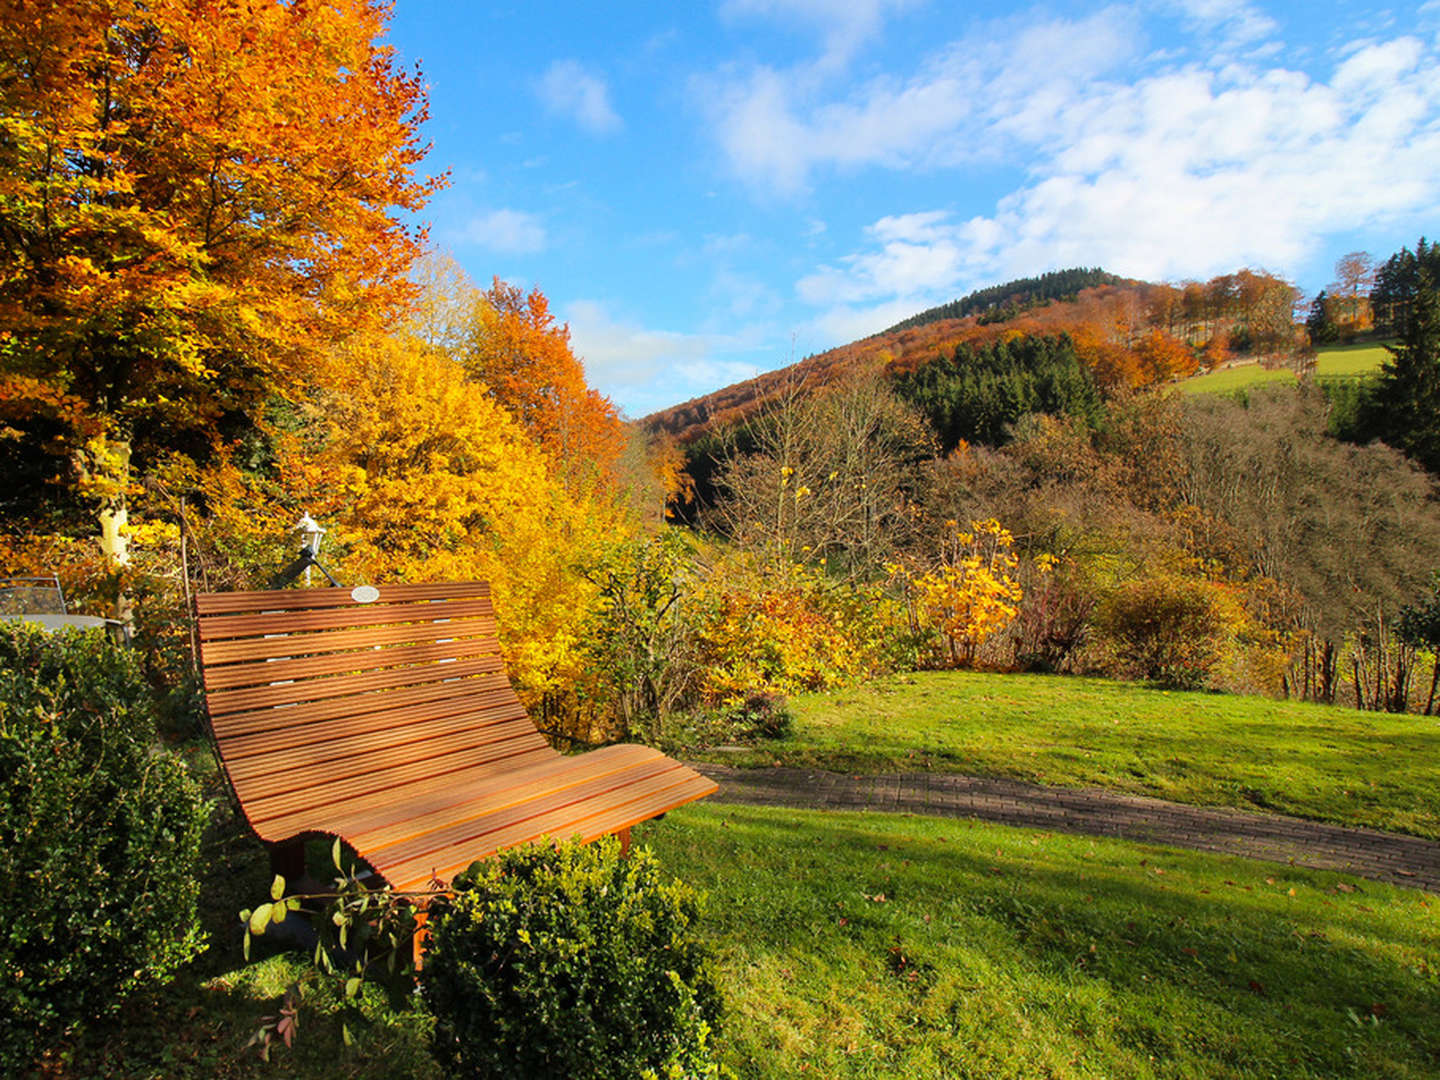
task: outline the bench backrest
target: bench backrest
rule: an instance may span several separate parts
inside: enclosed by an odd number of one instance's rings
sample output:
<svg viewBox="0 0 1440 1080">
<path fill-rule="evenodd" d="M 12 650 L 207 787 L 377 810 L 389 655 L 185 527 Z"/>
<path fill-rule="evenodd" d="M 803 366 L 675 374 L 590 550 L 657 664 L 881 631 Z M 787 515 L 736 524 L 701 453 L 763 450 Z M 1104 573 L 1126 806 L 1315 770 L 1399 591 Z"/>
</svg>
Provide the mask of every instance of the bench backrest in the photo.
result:
<svg viewBox="0 0 1440 1080">
<path fill-rule="evenodd" d="M 249 822 L 263 840 L 277 841 L 308 832 L 343 832 L 347 823 L 433 789 L 558 757 L 538 733 L 511 688 L 500 655 L 488 583 L 380 586 L 377 599 L 365 604 L 340 587 L 199 595 L 196 602 L 200 655 L 212 728 L 232 785 Z"/>
</svg>

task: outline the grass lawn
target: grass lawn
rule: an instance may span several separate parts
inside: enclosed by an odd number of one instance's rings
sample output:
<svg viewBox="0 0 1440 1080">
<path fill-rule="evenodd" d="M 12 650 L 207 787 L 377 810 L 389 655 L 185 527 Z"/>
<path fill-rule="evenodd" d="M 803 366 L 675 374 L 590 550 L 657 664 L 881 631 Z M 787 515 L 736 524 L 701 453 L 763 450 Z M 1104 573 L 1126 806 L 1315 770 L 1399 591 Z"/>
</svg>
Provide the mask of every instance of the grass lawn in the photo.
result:
<svg viewBox="0 0 1440 1080">
<path fill-rule="evenodd" d="M 636 832 L 677 875 L 711 893 L 705 930 L 717 944 L 730 1015 L 723 1037 L 728 1063 L 743 1077 L 1209 1078 L 1292 1077 L 1420 1078 L 1440 1076 L 1440 899 L 1337 875 L 1138 845 L 933 818 L 765 809 L 708 803 L 686 808 Z"/>
<path fill-rule="evenodd" d="M 1293 372 L 1283 369 L 1266 369 L 1256 363 L 1237 367 L 1227 368 L 1181 380 L 1177 385 L 1183 392 L 1192 394 L 1215 393 L 1227 393 L 1275 382 L 1295 383 L 1296 378 Z"/>
<path fill-rule="evenodd" d="M 710 894 L 700 932 L 713 943 L 729 1013 L 718 1044 L 739 1077 L 1213 1078 L 1290 1077 L 1418 1078 L 1440 1076 L 1440 899 L 1339 875 L 1142 845 L 935 818 L 765 809 L 702 802 L 637 828 L 635 840 L 655 848 L 668 870 Z M 295 1048 L 276 1047 L 268 1064 L 242 1045 L 300 968 L 285 954 L 243 966 L 234 909 L 262 895 L 267 875 L 259 845 L 235 835 L 206 882 L 206 912 L 216 930 L 215 947 L 171 991 L 133 1004 L 50 1063 L 46 1076 L 72 1078 L 438 1078 L 426 1048 L 425 1015 L 374 1010 L 376 1024 L 347 1049 L 324 998 L 307 1003 Z"/>
<path fill-rule="evenodd" d="M 1263 368 L 1257 364 L 1233 367 L 1182 380 L 1177 386 L 1186 393 L 1226 393 L 1274 382 L 1295 382 L 1295 375 L 1288 370 Z M 1317 351 L 1316 376 L 1321 378 L 1362 375 L 1377 372 L 1389 355 L 1383 345 L 1368 343 L 1328 346 Z"/>
<path fill-rule="evenodd" d="M 792 735 L 739 753 L 692 752 L 691 756 L 743 766 L 781 764 L 849 772 L 934 771 L 1006 777 L 1064 786 L 1096 786 L 1194 804 L 1266 809 L 1344 824 L 1364 825 L 1440 839 L 1440 719 L 1383 714 L 1225 694 L 1166 692 L 1131 683 L 1088 678 L 960 672 L 924 672 L 890 677 L 838 693 L 801 695 L 791 700 L 795 721 Z"/>
</svg>

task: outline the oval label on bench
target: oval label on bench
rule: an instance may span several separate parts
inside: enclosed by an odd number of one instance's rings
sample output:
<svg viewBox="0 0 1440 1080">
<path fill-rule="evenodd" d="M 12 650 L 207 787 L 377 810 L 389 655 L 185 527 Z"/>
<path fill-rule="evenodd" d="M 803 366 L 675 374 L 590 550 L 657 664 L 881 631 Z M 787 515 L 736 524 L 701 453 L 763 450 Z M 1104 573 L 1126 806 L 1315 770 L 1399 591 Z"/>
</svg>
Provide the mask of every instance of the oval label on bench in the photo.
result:
<svg viewBox="0 0 1440 1080">
<path fill-rule="evenodd" d="M 379 598 L 379 590 L 375 587 L 371 585 L 360 585 L 351 590 L 351 597 L 356 603 L 366 604 L 374 602 Z"/>
</svg>

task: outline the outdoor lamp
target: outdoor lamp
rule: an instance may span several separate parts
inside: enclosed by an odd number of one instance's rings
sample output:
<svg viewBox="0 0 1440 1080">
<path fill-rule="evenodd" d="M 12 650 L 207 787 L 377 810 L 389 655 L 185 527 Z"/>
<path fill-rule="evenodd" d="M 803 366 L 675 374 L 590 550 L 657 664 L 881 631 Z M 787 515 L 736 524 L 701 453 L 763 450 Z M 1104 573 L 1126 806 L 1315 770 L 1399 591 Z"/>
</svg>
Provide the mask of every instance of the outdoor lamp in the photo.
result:
<svg viewBox="0 0 1440 1080">
<path fill-rule="evenodd" d="M 321 541 L 327 530 L 322 527 L 305 511 L 301 518 L 292 528 L 291 532 L 300 532 L 302 536 L 302 552 L 308 552 L 312 558 L 318 555 L 318 551 Z"/>
</svg>

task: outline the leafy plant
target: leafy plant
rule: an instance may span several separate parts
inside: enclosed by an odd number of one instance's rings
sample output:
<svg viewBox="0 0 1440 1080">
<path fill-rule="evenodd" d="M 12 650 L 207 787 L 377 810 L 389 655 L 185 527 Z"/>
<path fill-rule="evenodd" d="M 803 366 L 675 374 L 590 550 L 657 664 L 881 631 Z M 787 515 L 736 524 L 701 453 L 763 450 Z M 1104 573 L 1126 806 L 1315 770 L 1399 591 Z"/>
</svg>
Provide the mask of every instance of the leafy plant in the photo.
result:
<svg viewBox="0 0 1440 1080">
<path fill-rule="evenodd" d="M 455 879 L 453 895 L 435 901 L 431 942 L 420 978 L 425 997 L 436 1017 L 434 1052 L 448 1074 L 511 1077 L 563 1076 L 568 1078 L 711 1077 L 720 1075 L 709 1042 L 721 1005 L 707 955 L 692 932 L 700 910 L 699 896 L 682 884 L 663 880 L 658 861 L 642 848 L 621 859 L 614 837 L 590 845 L 568 842 L 511 849 L 473 866 Z"/>
<path fill-rule="evenodd" d="M 205 947 L 196 912 L 199 884 L 196 871 L 208 807 L 180 761 L 157 747 L 154 709 L 136 657 L 98 632 L 52 635 L 22 624 L 0 624 L 0 908 L 5 911 L 0 947 L 0 1072 L 19 1073 L 74 1026 L 115 1009 L 127 993 L 165 981 Z"/>
</svg>

